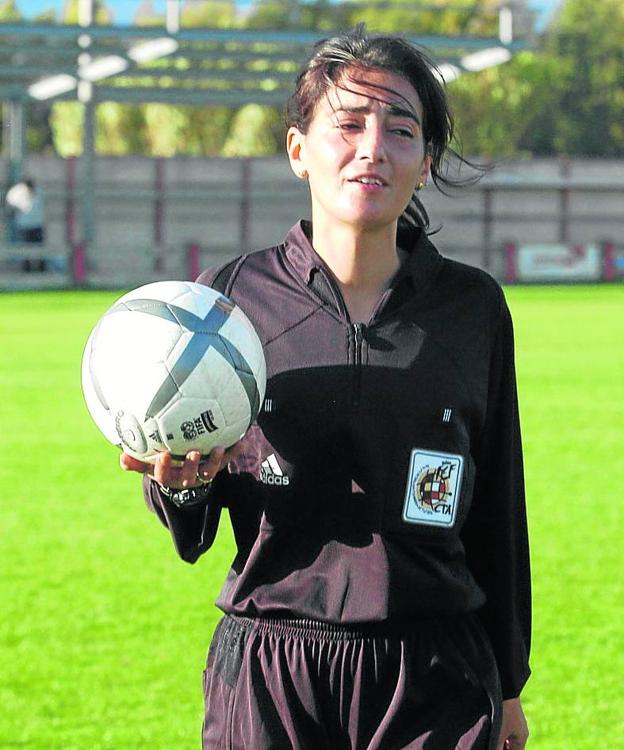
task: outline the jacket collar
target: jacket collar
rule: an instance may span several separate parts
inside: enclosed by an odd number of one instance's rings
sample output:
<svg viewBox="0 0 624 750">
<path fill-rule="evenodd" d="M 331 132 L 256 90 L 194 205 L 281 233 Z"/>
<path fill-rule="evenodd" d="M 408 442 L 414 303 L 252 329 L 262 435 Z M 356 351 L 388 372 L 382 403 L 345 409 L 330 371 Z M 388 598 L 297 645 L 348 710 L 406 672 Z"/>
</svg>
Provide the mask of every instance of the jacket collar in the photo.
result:
<svg viewBox="0 0 624 750">
<path fill-rule="evenodd" d="M 391 284 L 391 288 L 396 288 L 404 279 L 408 279 L 419 296 L 427 290 L 438 274 L 444 262 L 442 257 L 421 228 L 414 228 L 403 233 L 401 240 L 401 248 L 408 253 Z M 313 248 L 310 239 L 312 235 L 311 221 L 301 220 L 286 234 L 284 249 L 287 261 L 296 274 L 306 285 L 310 285 L 318 271 L 328 272 L 326 264 Z"/>
</svg>

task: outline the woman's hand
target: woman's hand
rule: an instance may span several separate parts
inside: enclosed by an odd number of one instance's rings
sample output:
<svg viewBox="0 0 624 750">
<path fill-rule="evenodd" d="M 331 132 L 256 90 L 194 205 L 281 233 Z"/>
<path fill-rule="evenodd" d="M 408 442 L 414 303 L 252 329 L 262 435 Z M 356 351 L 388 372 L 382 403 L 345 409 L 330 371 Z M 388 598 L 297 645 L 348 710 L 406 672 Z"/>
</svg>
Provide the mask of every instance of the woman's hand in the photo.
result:
<svg viewBox="0 0 624 750">
<path fill-rule="evenodd" d="M 522 750 L 525 748 L 529 734 L 528 727 L 519 698 L 503 701 L 503 711 L 501 732 L 497 746 L 497 750 Z"/>
<path fill-rule="evenodd" d="M 176 489 L 197 487 L 208 482 L 237 455 L 240 444 L 239 442 L 227 450 L 223 448 L 214 448 L 205 458 L 197 449 L 188 452 L 183 462 L 175 461 L 169 452 L 159 453 L 155 463 L 143 462 L 123 452 L 120 457 L 120 465 L 123 470 L 136 472 L 150 476 L 163 486 Z"/>
</svg>

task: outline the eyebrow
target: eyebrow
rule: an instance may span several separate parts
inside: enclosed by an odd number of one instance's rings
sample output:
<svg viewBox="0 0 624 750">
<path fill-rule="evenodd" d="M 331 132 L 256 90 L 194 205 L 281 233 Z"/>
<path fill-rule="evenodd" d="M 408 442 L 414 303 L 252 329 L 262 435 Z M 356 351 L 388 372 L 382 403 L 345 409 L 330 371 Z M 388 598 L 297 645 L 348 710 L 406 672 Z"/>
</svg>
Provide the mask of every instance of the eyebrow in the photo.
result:
<svg viewBox="0 0 624 750">
<path fill-rule="evenodd" d="M 413 112 L 397 105 L 391 104 L 382 105 L 382 108 L 388 111 L 391 115 L 408 118 L 414 121 L 419 125 L 421 124 L 419 117 Z M 355 114 L 366 114 L 370 113 L 371 109 L 369 105 L 361 105 L 363 106 L 351 107 L 345 106 L 336 108 L 334 112 L 343 112 Z"/>
</svg>

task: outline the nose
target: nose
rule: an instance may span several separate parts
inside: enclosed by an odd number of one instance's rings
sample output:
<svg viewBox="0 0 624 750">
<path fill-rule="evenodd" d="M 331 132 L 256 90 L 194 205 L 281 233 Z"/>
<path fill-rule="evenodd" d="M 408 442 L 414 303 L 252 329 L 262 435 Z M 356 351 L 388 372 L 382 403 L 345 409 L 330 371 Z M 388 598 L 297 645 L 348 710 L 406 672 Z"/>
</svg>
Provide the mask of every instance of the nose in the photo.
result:
<svg viewBox="0 0 624 750">
<path fill-rule="evenodd" d="M 373 120 L 368 122 L 361 134 L 358 145 L 357 156 L 359 159 L 366 160 L 373 162 L 382 162 L 386 160 L 386 153 L 383 128 L 381 124 Z"/>
</svg>

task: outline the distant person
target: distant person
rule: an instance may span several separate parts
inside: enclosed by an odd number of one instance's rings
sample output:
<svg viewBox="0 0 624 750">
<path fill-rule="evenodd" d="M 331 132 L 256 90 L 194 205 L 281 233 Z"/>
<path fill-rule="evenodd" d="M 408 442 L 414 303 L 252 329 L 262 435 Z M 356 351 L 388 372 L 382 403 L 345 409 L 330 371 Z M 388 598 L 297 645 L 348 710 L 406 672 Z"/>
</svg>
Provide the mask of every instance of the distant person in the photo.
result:
<svg viewBox="0 0 624 750">
<path fill-rule="evenodd" d="M 45 239 L 44 218 L 44 200 L 43 191 L 37 187 L 35 181 L 31 178 L 27 178 L 12 186 L 8 191 L 6 197 L 6 202 L 12 213 L 13 238 L 15 242 L 36 243 L 43 243 Z"/>
<path fill-rule="evenodd" d="M 43 191 L 38 187 L 32 178 L 26 178 L 11 187 L 8 191 L 6 197 L 6 203 L 10 211 L 9 222 L 9 237 L 11 242 L 18 243 L 31 243 L 42 244 L 45 240 L 44 215 L 44 200 Z M 24 259 L 23 264 L 24 270 L 44 270 L 46 262 L 42 259 Z"/>
</svg>

